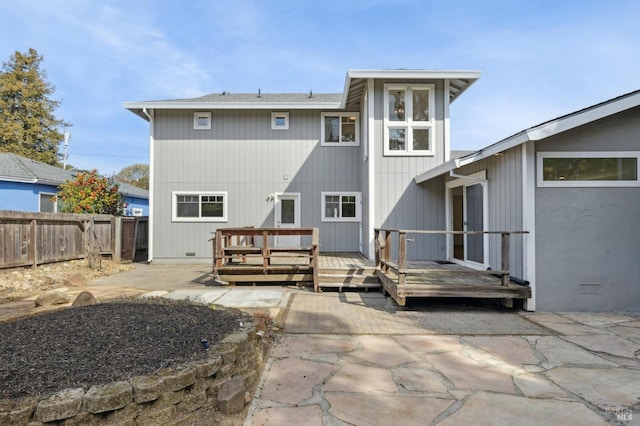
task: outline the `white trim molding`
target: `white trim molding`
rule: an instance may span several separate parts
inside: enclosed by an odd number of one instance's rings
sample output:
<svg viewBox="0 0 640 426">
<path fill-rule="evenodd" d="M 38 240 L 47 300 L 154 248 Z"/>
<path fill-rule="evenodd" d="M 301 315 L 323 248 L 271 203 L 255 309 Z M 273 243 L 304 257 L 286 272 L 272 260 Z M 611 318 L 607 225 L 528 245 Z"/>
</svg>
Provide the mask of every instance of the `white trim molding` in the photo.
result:
<svg viewBox="0 0 640 426">
<path fill-rule="evenodd" d="M 337 191 L 333 191 L 329 192 L 321 192 L 321 218 L 322 222 L 360 222 L 362 217 L 361 211 L 362 209 L 362 197 L 361 192 Z M 353 197 L 354 199 L 355 217 L 344 217 L 342 210 L 345 197 Z M 326 216 L 326 198 L 329 196 L 340 197 L 333 216 Z"/>
<path fill-rule="evenodd" d="M 211 130 L 211 112 L 194 112 L 193 117 L 193 126 L 194 130 Z"/>
<path fill-rule="evenodd" d="M 640 186 L 640 151 L 607 151 L 603 152 L 591 151 L 578 151 L 572 152 L 564 151 L 560 152 L 548 151 L 543 152 L 538 152 L 536 156 L 537 165 L 536 169 L 537 173 L 537 178 L 536 182 L 538 187 L 636 187 Z M 618 172 L 622 174 L 622 165 L 621 161 L 624 159 L 631 159 L 635 160 L 635 175 L 633 179 L 614 179 L 608 180 L 587 179 L 581 180 L 573 178 L 563 179 L 563 178 L 544 180 L 544 163 L 546 159 L 618 159 Z"/>
<path fill-rule="evenodd" d="M 271 112 L 271 130 L 289 130 L 289 112 Z"/>
<path fill-rule="evenodd" d="M 171 201 L 172 209 L 172 222 L 228 222 L 228 193 L 225 191 L 172 191 L 172 197 Z M 177 202 L 179 196 L 188 196 L 197 197 L 198 209 L 198 216 L 183 217 L 178 216 Z M 222 197 L 223 211 L 221 216 L 203 216 L 202 211 L 203 197 Z"/>
<path fill-rule="evenodd" d="M 321 146 L 330 147 L 335 147 L 360 146 L 360 121 L 358 112 L 321 112 Z M 337 118 L 339 122 L 338 125 L 338 130 L 337 141 L 326 141 L 326 118 Z M 346 137 L 343 134 L 343 124 L 351 124 L 352 120 L 354 127 L 354 136 L 355 140 L 342 140 Z M 343 122 L 343 119 L 347 119 L 347 122 Z"/>
</svg>

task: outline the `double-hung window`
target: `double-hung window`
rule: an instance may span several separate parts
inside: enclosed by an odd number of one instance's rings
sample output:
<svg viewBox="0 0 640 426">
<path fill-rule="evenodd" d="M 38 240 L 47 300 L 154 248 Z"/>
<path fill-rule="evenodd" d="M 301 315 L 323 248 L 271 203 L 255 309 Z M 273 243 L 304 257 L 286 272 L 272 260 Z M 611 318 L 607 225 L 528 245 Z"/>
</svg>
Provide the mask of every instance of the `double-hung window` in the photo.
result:
<svg viewBox="0 0 640 426">
<path fill-rule="evenodd" d="M 321 134 L 321 146 L 357 146 L 360 144 L 359 139 L 359 134 L 358 113 L 343 112 L 345 113 L 322 113 Z"/>
<path fill-rule="evenodd" d="M 361 192 L 322 192 L 322 222 L 355 222 L 360 221 L 361 215 Z"/>
<path fill-rule="evenodd" d="M 434 135 L 434 110 L 435 106 L 434 95 L 434 85 L 404 85 L 386 84 L 384 88 L 384 155 L 390 156 L 425 155 L 434 155 L 433 143 Z"/>
<path fill-rule="evenodd" d="M 173 192 L 172 196 L 173 200 L 172 217 L 172 221 L 183 222 L 195 222 L 199 221 L 206 222 L 227 222 L 227 192 Z"/>
<path fill-rule="evenodd" d="M 539 187 L 619 187 L 640 186 L 640 152 L 621 152 L 608 151 L 604 152 L 537 152 L 537 183 Z"/>
</svg>

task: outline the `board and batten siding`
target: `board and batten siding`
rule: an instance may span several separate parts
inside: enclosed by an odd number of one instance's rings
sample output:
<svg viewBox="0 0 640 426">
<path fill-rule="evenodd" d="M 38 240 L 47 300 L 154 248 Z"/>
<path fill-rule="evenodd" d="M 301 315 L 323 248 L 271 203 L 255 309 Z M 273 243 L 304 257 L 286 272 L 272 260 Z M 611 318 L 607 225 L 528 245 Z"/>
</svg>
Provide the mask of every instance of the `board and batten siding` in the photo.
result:
<svg viewBox="0 0 640 426">
<path fill-rule="evenodd" d="M 416 176 L 444 162 L 445 155 L 444 132 L 445 102 L 444 82 L 440 80 L 376 80 L 374 84 L 375 92 L 374 110 L 375 132 L 370 141 L 373 145 L 372 153 L 375 157 L 375 227 L 423 230 L 445 230 L 445 213 L 444 194 L 441 180 L 417 185 L 414 180 Z M 435 154 L 428 156 L 384 156 L 384 84 L 435 84 L 435 107 L 433 111 L 435 120 L 433 140 Z M 445 259 L 445 237 L 441 236 L 412 235 L 407 250 L 408 260 L 431 259 Z M 393 247 L 394 253 L 397 248 Z"/>
<path fill-rule="evenodd" d="M 536 187 L 536 293 L 538 309 L 548 311 L 640 311 L 640 246 L 638 242 L 640 210 L 640 187 Z M 569 151 L 573 152 L 594 151 L 640 151 L 640 107 L 632 109 L 580 127 L 536 143 L 536 151 Z"/>
<path fill-rule="evenodd" d="M 271 130 L 271 110 L 213 110 L 211 130 L 193 130 L 193 110 L 158 110 L 155 115 L 154 160 L 154 259 L 205 259 L 213 256 L 210 240 L 218 227 L 274 227 L 274 206 L 273 195 L 279 193 L 301 193 L 301 227 L 320 227 L 320 251 L 359 251 L 359 223 L 329 223 L 321 221 L 321 193 L 328 191 L 361 191 L 361 172 L 362 156 L 358 147 L 324 147 L 320 146 L 321 110 L 289 110 L 290 130 Z M 227 191 L 228 222 L 171 222 L 173 191 Z"/>
<path fill-rule="evenodd" d="M 468 175 L 485 170 L 488 183 L 488 203 L 489 217 L 485 219 L 486 231 L 528 231 L 523 229 L 522 170 L 522 148 L 518 146 L 501 153 L 463 167 L 454 172 L 459 175 Z M 510 263 L 512 276 L 523 279 L 523 239 L 529 236 L 513 235 L 510 240 Z M 489 263 L 492 269 L 501 269 L 501 235 L 489 235 Z M 447 177 L 449 181 L 455 178 Z"/>
</svg>

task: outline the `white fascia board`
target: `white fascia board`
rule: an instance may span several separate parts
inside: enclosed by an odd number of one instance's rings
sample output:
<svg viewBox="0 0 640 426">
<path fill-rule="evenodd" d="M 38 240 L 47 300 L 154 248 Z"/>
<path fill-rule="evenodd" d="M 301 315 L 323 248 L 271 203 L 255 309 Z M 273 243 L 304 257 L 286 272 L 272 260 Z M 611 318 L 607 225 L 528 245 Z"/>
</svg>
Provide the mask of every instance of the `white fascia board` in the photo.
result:
<svg viewBox="0 0 640 426">
<path fill-rule="evenodd" d="M 237 109 L 266 109 L 271 110 L 294 109 L 321 109 L 325 110 L 334 109 L 340 109 L 341 102 L 312 102 L 266 103 L 242 102 L 231 103 L 233 102 L 225 103 L 199 102 L 195 103 L 187 102 L 143 102 L 139 103 L 133 102 L 127 102 L 123 104 L 125 108 L 135 112 L 134 110 L 142 110 L 143 108 L 152 109 L 177 109 L 200 110 Z"/>
<path fill-rule="evenodd" d="M 347 80 L 350 78 L 381 78 L 398 79 L 402 78 L 417 79 L 479 79 L 481 75 L 481 72 L 476 70 L 413 70 L 409 69 L 405 70 L 382 70 L 378 69 L 366 70 L 349 70 L 347 73 Z"/>
<path fill-rule="evenodd" d="M 640 92 L 631 96 L 606 104 L 563 118 L 553 121 L 527 131 L 531 140 L 540 140 L 575 128 L 601 119 L 640 105 Z"/>
<path fill-rule="evenodd" d="M 439 176 L 447 173 L 451 170 L 453 170 L 460 167 L 459 163 L 459 159 L 453 159 L 416 176 L 414 179 L 417 184 L 419 184 Z"/>
<path fill-rule="evenodd" d="M 33 184 L 34 183 L 38 183 L 38 180 L 34 178 L 21 178 L 9 176 L 0 176 L 0 181 L 12 182 L 21 183 L 29 183 Z"/>
</svg>

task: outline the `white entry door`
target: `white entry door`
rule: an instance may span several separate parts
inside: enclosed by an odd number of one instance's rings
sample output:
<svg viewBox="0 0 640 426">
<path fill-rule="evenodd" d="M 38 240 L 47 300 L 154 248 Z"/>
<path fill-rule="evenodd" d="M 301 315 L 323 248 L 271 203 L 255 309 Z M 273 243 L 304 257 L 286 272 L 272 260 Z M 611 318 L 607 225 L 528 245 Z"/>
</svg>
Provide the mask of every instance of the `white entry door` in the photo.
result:
<svg viewBox="0 0 640 426">
<path fill-rule="evenodd" d="M 284 193 L 275 195 L 275 228 L 301 228 L 300 202 L 300 193 Z M 277 236 L 275 239 L 275 247 L 297 247 L 301 245 L 301 241 L 300 236 Z"/>
</svg>

